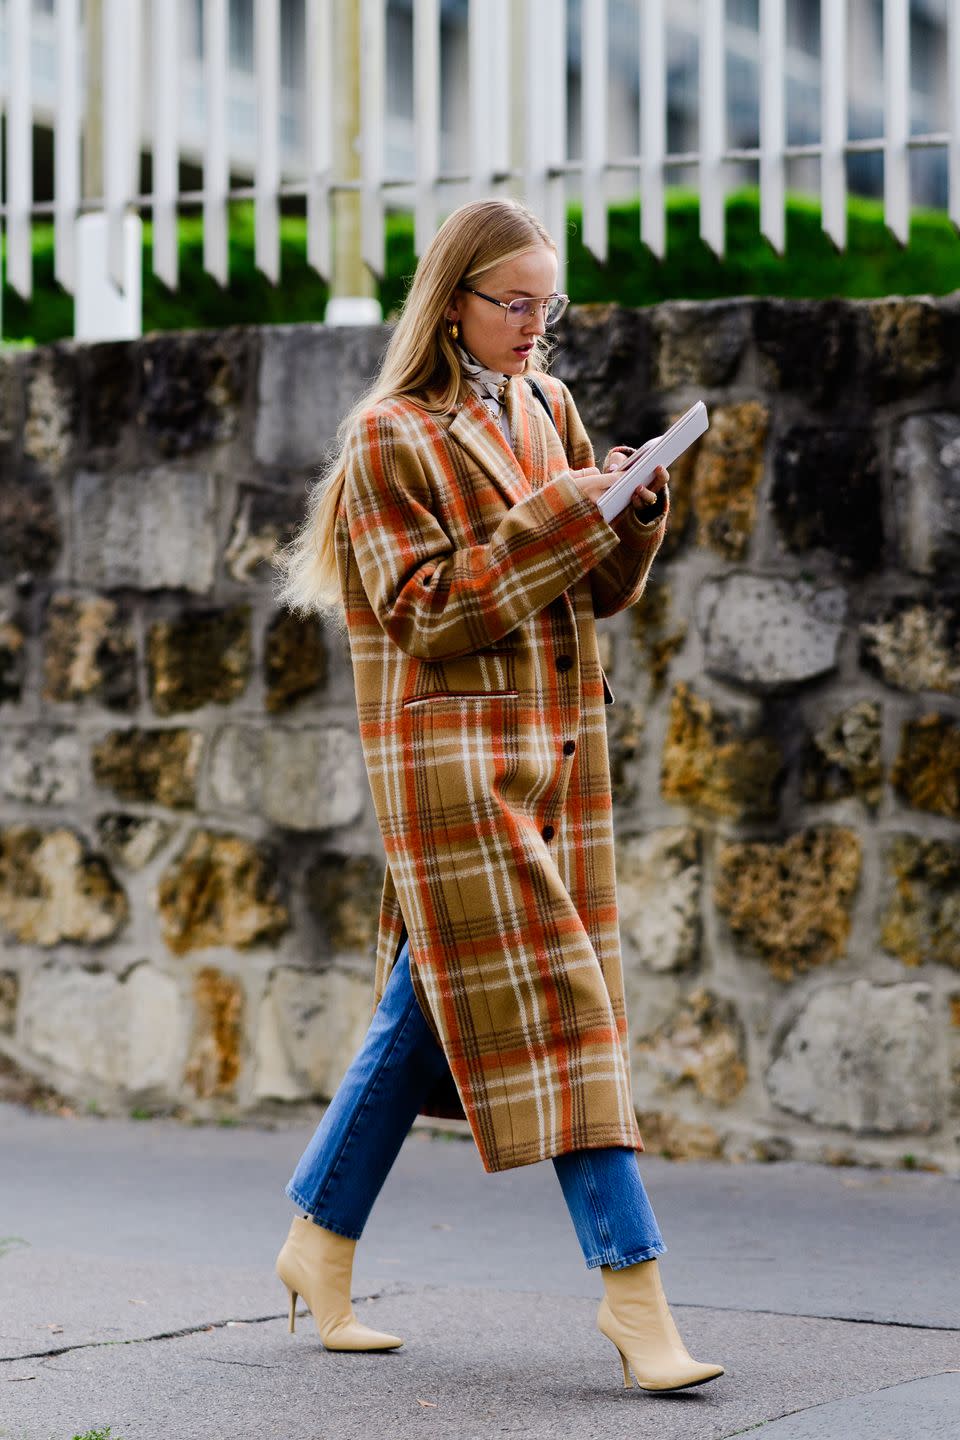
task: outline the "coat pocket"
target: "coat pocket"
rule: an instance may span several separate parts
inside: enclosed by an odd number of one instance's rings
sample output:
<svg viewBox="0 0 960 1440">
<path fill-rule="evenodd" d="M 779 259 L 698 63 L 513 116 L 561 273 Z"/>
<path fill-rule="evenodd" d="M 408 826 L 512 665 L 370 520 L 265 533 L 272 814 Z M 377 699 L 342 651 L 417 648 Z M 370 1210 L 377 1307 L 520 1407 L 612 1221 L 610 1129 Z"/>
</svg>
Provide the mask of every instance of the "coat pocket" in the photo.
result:
<svg viewBox="0 0 960 1440">
<path fill-rule="evenodd" d="M 403 700 L 404 706 L 427 702 L 463 699 L 472 700 L 512 697 L 519 694 L 516 677 L 516 653 L 512 650 L 491 648 L 442 661 L 420 662 L 411 688 Z"/>
</svg>

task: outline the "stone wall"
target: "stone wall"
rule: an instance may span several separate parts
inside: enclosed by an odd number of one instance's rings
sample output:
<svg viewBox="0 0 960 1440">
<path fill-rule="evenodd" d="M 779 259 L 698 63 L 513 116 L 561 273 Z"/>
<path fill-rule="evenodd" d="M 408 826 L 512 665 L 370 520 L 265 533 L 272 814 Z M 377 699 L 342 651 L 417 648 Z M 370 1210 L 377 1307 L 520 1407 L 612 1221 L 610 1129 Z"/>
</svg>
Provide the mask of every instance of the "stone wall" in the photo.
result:
<svg viewBox="0 0 960 1440">
<path fill-rule="evenodd" d="M 598 626 L 616 703 L 607 708 L 636 1105 L 648 1151 L 681 1155 L 864 1161 L 960 1169 L 960 356 L 960 308 L 953 300 L 869 303 L 725 302 L 630 311 L 594 306 L 569 312 L 553 367 L 570 385 L 597 446 L 640 441 L 701 395 L 713 421 L 697 451 L 672 469 L 673 523 L 644 603 Z M 360 755 L 348 648 L 342 637 L 274 610 L 268 557 L 302 512 L 304 489 L 349 402 L 375 368 L 387 332 L 285 327 L 160 336 L 129 344 L 62 345 L 1 357 L 0 410 L 0 1050 L 15 1064 L 82 1104 L 226 1116 L 330 1097 L 369 1020 L 383 853 Z"/>
</svg>

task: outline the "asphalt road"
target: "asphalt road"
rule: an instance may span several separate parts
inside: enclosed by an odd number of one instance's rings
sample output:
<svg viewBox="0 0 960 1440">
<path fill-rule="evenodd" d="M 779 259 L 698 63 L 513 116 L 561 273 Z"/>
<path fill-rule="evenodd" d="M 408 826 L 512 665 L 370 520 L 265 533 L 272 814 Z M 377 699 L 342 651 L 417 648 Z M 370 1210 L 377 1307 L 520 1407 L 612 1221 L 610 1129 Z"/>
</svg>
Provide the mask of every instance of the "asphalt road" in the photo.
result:
<svg viewBox="0 0 960 1440">
<path fill-rule="evenodd" d="M 63 1440 L 110 1427 L 110 1440 L 260 1440 L 272 1434 L 306 1440 L 528 1436 L 726 1438 L 747 1431 L 770 1440 L 960 1439 L 960 1183 L 938 1174 L 781 1164 L 733 1165 L 640 1158 L 642 1173 L 669 1250 L 660 1263 L 674 1317 L 693 1355 L 724 1364 L 727 1374 L 706 1386 L 662 1396 L 623 1390 L 618 1353 L 594 1326 L 601 1279 L 586 1269 L 550 1163 L 487 1176 L 471 1141 L 416 1129 L 408 1138 L 358 1247 L 353 1287 L 356 1309 L 369 1324 L 404 1336 L 404 1348 L 382 1356 L 326 1353 L 305 1309 L 293 1337 L 287 1333 L 284 1292 L 272 1265 L 295 1210 L 282 1192 L 311 1128 L 287 1122 L 273 1129 L 54 1116 L 0 1103 L 0 1436 L 5 1440 Z"/>
</svg>

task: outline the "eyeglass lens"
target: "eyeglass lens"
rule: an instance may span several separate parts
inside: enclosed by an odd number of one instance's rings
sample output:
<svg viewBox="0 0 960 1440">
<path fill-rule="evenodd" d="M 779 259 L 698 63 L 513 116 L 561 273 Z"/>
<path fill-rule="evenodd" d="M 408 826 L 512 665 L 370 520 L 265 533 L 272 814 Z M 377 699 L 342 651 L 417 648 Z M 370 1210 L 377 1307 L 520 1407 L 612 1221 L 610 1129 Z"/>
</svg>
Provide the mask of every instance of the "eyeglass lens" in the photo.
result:
<svg viewBox="0 0 960 1440">
<path fill-rule="evenodd" d="M 547 302 L 521 299 L 513 300 L 504 313 L 508 322 L 519 325 L 527 322 L 535 315 L 538 309 L 544 308 L 544 324 L 551 325 L 564 313 L 567 303 L 566 296 L 553 296 Z"/>
</svg>

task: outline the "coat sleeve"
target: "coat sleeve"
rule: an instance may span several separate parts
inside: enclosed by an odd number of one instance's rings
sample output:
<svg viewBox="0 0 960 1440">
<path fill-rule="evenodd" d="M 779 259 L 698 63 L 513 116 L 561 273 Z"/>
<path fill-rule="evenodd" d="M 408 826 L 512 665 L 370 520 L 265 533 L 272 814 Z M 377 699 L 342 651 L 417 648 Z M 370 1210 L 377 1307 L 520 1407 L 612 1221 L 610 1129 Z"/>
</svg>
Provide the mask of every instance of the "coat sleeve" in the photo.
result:
<svg viewBox="0 0 960 1440">
<path fill-rule="evenodd" d="M 669 493 L 665 488 L 662 509 L 656 518 L 646 522 L 640 520 L 631 503 L 610 524 L 622 544 L 609 552 L 590 570 L 589 577 L 597 619 L 610 616 L 636 603 L 642 596 L 653 560 L 664 538 L 669 507 Z M 566 452 L 572 466 L 577 469 L 595 464 L 592 447 L 570 393 L 562 382 L 553 381 L 560 388 L 564 404 L 564 435 Z"/>
<path fill-rule="evenodd" d="M 419 659 L 434 660 L 472 653 L 496 642 L 549 603 L 621 545 L 619 536 L 568 473 L 563 473 L 509 509 L 487 543 L 458 550 L 440 524 L 429 471 L 441 462 L 442 445 L 432 449 L 422 418 L 382 406 L 363 413 L 346 444 L 343 500 L 351 545 L 365 594 L 383 630 L 403 651 Z"/>
</svg>

